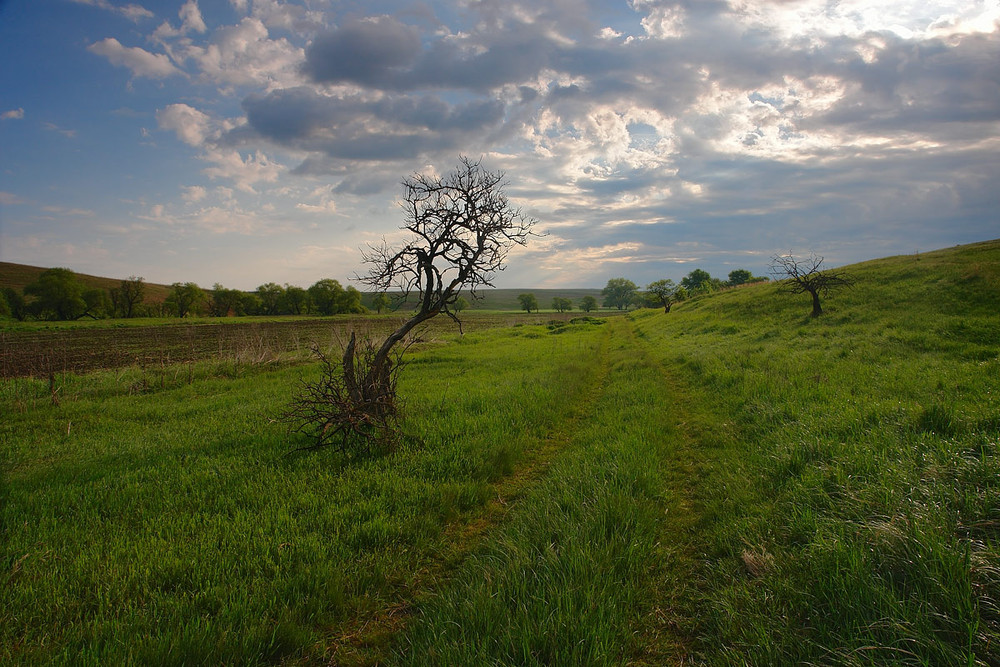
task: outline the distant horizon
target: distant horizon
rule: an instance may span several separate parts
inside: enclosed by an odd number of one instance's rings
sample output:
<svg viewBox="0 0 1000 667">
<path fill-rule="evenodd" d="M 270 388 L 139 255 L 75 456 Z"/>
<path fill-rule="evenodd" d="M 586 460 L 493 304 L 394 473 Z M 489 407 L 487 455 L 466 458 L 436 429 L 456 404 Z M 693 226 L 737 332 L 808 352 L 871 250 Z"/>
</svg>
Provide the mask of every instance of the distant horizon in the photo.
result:
<svg viewBox="0 0 1000 667">
<path fill-rule="evenodd" d="M 113 276 L 94 274 L 84 271 L 79 271 L 70 266 L 42 266 L 4 260 L 0 261 L 0 265 L 6 264 L 40 270 L 55 268 L 64 268 L 72 270 L 75 274 L 97 279 L 118 281 L 127 279 L 133 276 L 142 278 L 145 283 L 162 287 L 169 287 L 175 283 L 194 282 L 203 289 L 210 290 L 216 282 L 227 288 L 247 292 L 255 292 L 259 286 L 272 282 L 283 286 L 287 283 L 279 283 L 273 280 L 264 280 L 249 288 L 226 284 L 219 281 L 207 284 L 203 284 L 196 281 L 180 280 L 165 282 L 149 279 L 136 273 L 132 273 L 126 276 Z M 493 290 L 554 292 L 578 290 L 588 290 L 599 291 L 604 288 L 607 281 L 600 285 L 569 285 L 557 287 L 535 287 L 515 286 L 479 287 L 477 291 Z M 999 237 L 930 249 L 914 253 L 904 253 L 866 258 L 842 266 L 824 262 L 824 268 L 834 268 L 899 256 L 916 255 L 945 250 L 955 247 L 1000 241 Z M 375 294 L 379 292 L 366 289 L 361 285 L 333 276 L 320 276 L 308 282 L 286 284 L 306 288 L 320 280 L 330 278 L 338 281 L 345 287 L 351 285 L 364 294 Z M 693 266 L 681 276 L 665 276 L 678 283 L 692 271 L 703 267 Z M 644 290 L 647 283 L 641 284 L 626 274 L 616 276 L 635 281 L 640 290 Z M 728 272 L 724 275 L 711 274 L 713 278 L 724 280 L 728 279 Z M 751 272 L 756 276 L 772 279 L 767 272 L 760 273 Z M 402 290 L 389 290 L 390 295 Z M 470 291 L 465 287 L 464 292 Z"/>
</svg>

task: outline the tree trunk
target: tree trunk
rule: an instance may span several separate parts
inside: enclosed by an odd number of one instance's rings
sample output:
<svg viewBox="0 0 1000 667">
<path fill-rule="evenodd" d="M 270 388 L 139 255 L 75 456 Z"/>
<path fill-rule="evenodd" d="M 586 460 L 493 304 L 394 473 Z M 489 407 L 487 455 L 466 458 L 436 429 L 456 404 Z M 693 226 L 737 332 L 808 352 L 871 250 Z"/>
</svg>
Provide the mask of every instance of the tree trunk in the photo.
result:
<svg viewBox="0 0 1000 667">
<path fill-rule="evenodd" d="M 812 297 L 813 307 L 811 317 L 817 317 L 822 314 L 822 310 L 819 297 L 818 290 L 811 290 L 810 293 Z"/>
</svg>

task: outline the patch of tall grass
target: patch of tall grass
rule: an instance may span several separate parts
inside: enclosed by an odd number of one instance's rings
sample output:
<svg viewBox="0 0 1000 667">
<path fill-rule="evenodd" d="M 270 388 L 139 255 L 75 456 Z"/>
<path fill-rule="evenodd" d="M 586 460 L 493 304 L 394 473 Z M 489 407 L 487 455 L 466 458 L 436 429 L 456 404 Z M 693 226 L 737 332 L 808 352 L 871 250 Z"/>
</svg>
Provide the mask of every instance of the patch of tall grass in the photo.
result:
<svg viewBox="0 0 1000 667">
<path fill-rule="evenodd" d="M 599 337 L 595 328 L 582 326 L 561 336 L 528 337 L 494 332 L 471 334 L 457 344 L 431 347 L 413 356 L 399 384 L 407 418 L 404 448 L 393 456 L 346 462 L 328 453 L 287 455 L 298 444 L 270 420 L 290 399 L 298 382 L 316 372 L 311 364 L 251 364 L 229 374 L 230 362 L 201 362 L 164 369 L 165 376 L 143 384 L 140 369 L 61 377 L 56 401 L 43 380 L 4 381 L 0 453 L 5 461 L 0 558 L 0 662 L 98 664 L 256 663 L 283 660 L 328 660 L 337 649 L 338 629 L 404 601 L 427 564 L 452 549 L 444 536 L 448 524 L 470 518 L 494 495 L 491 484 L 532 460 L 540 441 L 567 417 L 599 372 Z"/>
<path fill-rule="evenodd" d="M 1000 242 L 892 259 L 852 267 L 858 287 L 831 295 L 825 316 L 808 319 L 808 305 L 769 286 L 756 286 L 692 302 L 668 315 L 646 311 L 633 317 L 650 351 L 668 365 L 683 368 L 688 381 L 701 387 L 712 410 L 734 424 L 739 438 L 715 464 L 714 483 L 701 490 L 713 521 L 705 525 L 706 564 L 702 571 L 709 622 L 701 629 L 701 655 L 711 664 L 997 664 L 1000 660 L 1000 366 L 997 343 L 997 308 L 1000 291 Z"/>
</svg>

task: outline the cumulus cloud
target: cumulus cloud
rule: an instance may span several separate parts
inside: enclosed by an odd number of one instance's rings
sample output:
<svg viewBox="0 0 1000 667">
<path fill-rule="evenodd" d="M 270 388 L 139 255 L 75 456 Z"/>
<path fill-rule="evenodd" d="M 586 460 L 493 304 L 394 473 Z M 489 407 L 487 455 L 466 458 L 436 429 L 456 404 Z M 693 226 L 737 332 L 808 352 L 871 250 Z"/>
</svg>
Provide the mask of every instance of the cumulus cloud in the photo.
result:
<svg viewBox="0 0 1000 667">
<path fill-rule="evenodd" d="M 107 38 L 90 45 L 88 51 L 106 58 L 114 65 L 128 68 L 137 77 L 146 77 L 159 79 L 181 74 L 166 55 L 151 53 L 139 47 L 125 47 L 116 38 Z"/>
<path fill-rule="evenodd" d="M 349 22 L 316 38 L 306 49 L 304 71 L 314 80 L 320 82 L 351 82 L 371 85 L 386 82 L 397 72 L 405 72 L 412 66 L 421 51 L 420 35 L 416 29 L 388 16 L 379 16 Z"/>
<path fill-rule="evenodd" d="M 0 114 L 0 120 L 24 119 L 24 112 L 23 108 L 18 108 L 16 109 L 9 110 Z"/>
<path fill-rule="evenodd" d="M 1000 117 L 1000 10 L 994 4 L 945 0 L 884 2 L 631 0 L 627 3 L 490 1 L 464 4 L 462 13 L 421 5 L 391 14 L 321 12 L 322 3 L 229 0 L 239 17 L 232 25 L 209 26 L 194 0 L 187 0 L 173 26 L 166 22 L 149 37 L 166 55 L 125 47 L 110 38 L 89 48 L 140 76 L 165 78 L 186 69 L 182 82 L 200 87 L 157 111 L 158 126 L 199 151 L 203 174 L 244 197 L 269 195 L 268 203 L 309 221 L 319 212 L 366 225 L 375 209 L 384 219 L 400 177 L 416 169 L 448 169 L 458 153 L 481 156 L 510 175 L 511 191 L 552 234 L 545 246 L 552 256 L 521 265 L 540 281 L 582 281 L 588 266 L 603 271 L 635 271 L 637 281 L 661 278 L 663 263 L 732 262 L 761 256 L 790 241 L 838 244 L 846 257 L 852 247 L 875 247 L 905 223 L 929 233 L 935 219 L 959 220 L 969 230 L 985 228 L 979 217 L 998 203 L 989 182 L 998 174 L 996 124 Z M 181 190 L 188 216 L 198 203 L 207 220 L 217 214 L 203 185 Z M 318 177 L 330 185 L 323 192 L 302 189 Z M 217 205 L 239 220 L 233 204 Z"/>
<path fill-rule="evenodd" d="M 157 112 L 156 116 L 158 124 L 161 129 L 174 131 L 179 139 L 190 146 L 202 146 L 212 132 L 212 120 L 208 115 L 186 104 L 179 103 L 169 105 Z"/>
</svg>

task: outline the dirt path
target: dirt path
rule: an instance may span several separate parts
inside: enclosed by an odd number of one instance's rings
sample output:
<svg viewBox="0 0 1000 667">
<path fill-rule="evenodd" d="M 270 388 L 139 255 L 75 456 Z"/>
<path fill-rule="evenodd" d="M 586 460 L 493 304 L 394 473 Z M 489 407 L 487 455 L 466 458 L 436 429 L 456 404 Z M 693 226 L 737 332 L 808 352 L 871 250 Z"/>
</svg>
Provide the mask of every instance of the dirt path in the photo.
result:
<svg viewBox="0 0 1000 667">
<path fill-rule="evenodd" d="M 610 368 L 607 358 L 610 330 L 602 332 L 600 353 L 595 356 L 595 362 L 599 365 L 581 399 L 571 407 L 568 418 L 556 426 L 534 451 L 533 455 L 510 475 L 494 484 L 494 498 L 472 516 L 465 516 L 446 526 L 442 542 L 448 546 L 445 550 L 433 555 L 413 576 L 396 600 L 373 615 L 352 619 L 328 640 L 332 655 L 329 664 L 343 667 L 382 664 L 395 636 L 404 631 L 412 617 L 415 603 L 430 590 L 441 587 L 470 553 L 479 547 L 489 534 L 506 520 L 511 511 L 530 489 L 546 474 L 553 462 L 572 442 L 573 436 L 601 396 Z"/>
<path fill-rule="evenodd" d="M 567 534 L 564 498 L 554 499 L 554 488 L 580 487 L 579 505 L 601 506 L 608 487 L 621 496 L 603 509 L 584 509 L 579 518 L 582 534 L 596 535 L 594 558 L 600 559 L 617 539 L 639 539 L 634 548 L 644 553 L 622 571 L 608 572 L 609 581 L 624 575 L 629 590 L 609 590 L 606 605 L 619 609 L 613 618 L 632 618 L 622 626 L 613 621 L 604 625 L 613 648 L 596 649 L 600 664 L 681 665 L 690 661 L 693 620 L 697 615 L 698 547 L 695 537 L 700 516 L 696 495 L 704 439 L 712 433 L 711 421 L 686 409 L 683 387 L 648 353 L 628 321 L 608 325 L 596 363 L 600 365 L 593 382 L 567 419 L 542 444 L 535 458 L 495 486 L 496 498 L 478 514 L 447 527 L 445 537 L 448 549 L 427 563 L 396 604 L 374 617 L 354 624 L 334 639 L 333 664 L 432 664 L 441 659 L 453 664 L 474 664 L 479 656 L 469 658 L 470 644 L 536 645 L 539 627 L 500 628 L 495 625 L 533 624 L 527 611 L 523 619 L 512 619 L 502 613 L 486 623 L 499 637 L 478 635 L 465 604 L 499 595 L 517 611 L 539 605 L 565 617 L 556 625 L 569 630 L 578 604 L 581 615 L 591 615 L 607 582 L 590 579 L 546 586 L 545 581 L 564 581 L 561 566 L 544 559 L 535 570 L 513 575 L 510 591 L 495 581 L 510 553 L 510 543 L 533 531 L 547 541 Z M 634 493 L 636 515 L 652 519 L 653 533 L 630 537 L 624 523 L 622 535 L 605 534 L 602 525 L 615 502 L 628 502 Z M 587 545 L 567 545 L 561 557 L 583 564 L 591 560 Z M 548 659 L 544 653 L 531 655 L 542 662 L 562 659 L 573 647 L 554 648 Z M 449 595 L 462 601 L 451 617 L 440 611 Z M 459 625 L 453 639 L 427 647 L 427 638 L 446 634 Z M 482 657 L 488 661 L 518 661 L 517 653 Z M 523 591 L 524 577 L 541 582 L 535 590 Z M 413 613 L 427 602 L 436 609 L 430 615 Z M 599 479 L 617 476 L 618 481 L 606 488 Z M 580 602 L 581 586 L 593 589 L 583 595 L 594 602 Z M 543 526 L 550 515 L 556 523 L 550 529 Z M 417 626 L 439 623 L 438 631 Z M 410 653 L 389 653 L 408 645 Z M 494 591 L 484 597 L 481 584 Z M 512 564 L 508 571 L 520 572 L 519 566 Z M 630 523 L 626 505 L 623 521 Z M 621 421 L 607 418 L 620 413 Z"/>
</svg>

